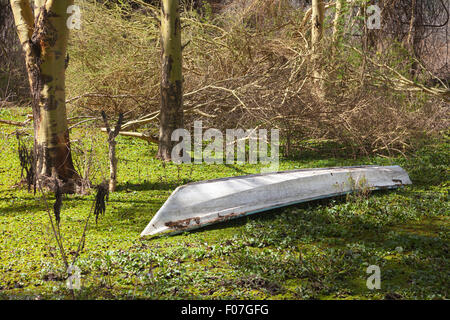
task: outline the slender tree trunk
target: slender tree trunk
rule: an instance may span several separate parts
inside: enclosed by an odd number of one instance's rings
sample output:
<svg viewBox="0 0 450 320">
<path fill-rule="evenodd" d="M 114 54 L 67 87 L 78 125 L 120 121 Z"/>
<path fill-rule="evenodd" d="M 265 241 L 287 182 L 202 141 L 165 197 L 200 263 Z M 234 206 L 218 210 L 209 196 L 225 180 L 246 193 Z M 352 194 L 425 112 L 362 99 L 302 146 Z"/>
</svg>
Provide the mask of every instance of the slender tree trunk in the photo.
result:
<svg viewBox="0 0 450 320">
<path fill-rule="evenodd" d="M 110 160 L 110 175 L 109 188 L 109 192 L 113 192 L 116 190 L 117 182 L 117 170 L 118 160 L 116 156 L 116 142 L 115 140 L 119 133 L 122 125 L 123 120 L 123 116 L 122 112 L 119 116 L 118 122 L 113 130 L 111 130 L 106 114 L 103 110 L 101 114 L 108 134 L 109 158 Z"/>
<path fill-rule="evenodd" d="M 51 187 L 55 177 L 63 182 L 62 187 L 63 192 L 75 192 L 77 182 L 79 177 L 74 168 L 72 161 L 65 103 L 65 79 L 66 55 L 68 36 L 68 29 L 66 23 L 68 16 L 66 12 L 69 5 L 73 4 L 73 0 L 59 0 L 35 1 L 34 17 L 28 0 L 10 0 L 20 41 L 24 50 L 26 63 L 33 101 L 32 105 L 34 120 L 35 148 L 36 178 L 45 186 Z"/>
<path fill-rule="evenodd" d="M 346 0 L 336 0 L 335 11 L 335 17 L 333 23 L 333 40 L 334 42 L 338 42 L 341 38 L 343 30 L 343 21 L 344 21 L 343 17 L 345 13 Z"/>
<path fill-rule="evenodd" d="M 323 37 L 324 23 L 324 1 L 322 0 L 312 0 L 312 17 L 311 15 L 312 23 L 312 43 L 313 49 L 318 46 L 321 41 Z"/>
<path fill-rule="evenodd" d="M 324 98 L 324 91 L 323 84 L 321 67 L 319 61 L 319 52 L 321 48 L 321 44 L 323 36 L 324 24 L 324 14 L 325 8 L 323 0 L 312 0 L 312 7 L 311 24 L 312 22 L 311 38 L 313 69 L 314 82 L 316 86 L 316 92 L 320 98 Z"/>
<path fill-rule="evenodd" d="M 407 39 L 406 40 L 406 44 L 408 47 L 412 46 L 411 40 L 413 39 L 413 33 L 416 17 L 416 13 L 415 15 L 416 9 L 416 0 L 412 0 L 411 7 L 411 15 L 410 22 Z"/>
<path fill-rule="evenodd" d="M 413 0 L 411 6 L 412 4 L 411 20 L 414 27 L 409 30 L 408 39 L 408 45 L 410 49 L 411 55 L 416 59 L 420 59 L 420 49 L 423 35 L 424 31 L 423 24 L 424 24 L 423 19 L 423 9 L 418 7 L 422 5 L 422 3 L 417 3 L 416 0 Z M 411 77 L 417 77 L 420 72 L 420 65 L 418 61 L 414 61 L 411 67 Z M 412 37 L 412 39 L 409 38 Z"/>
<path fill-rule="evenodd" d="M 161 39 L 162 49 L 161 53 L 162 67 L 161 92 L 160 135 L 159 143 L 158 158 L 168 161 L 171 160 L 171 155 L 172 149 L 175 143 L 171 141 L 171 136 L 173 131 L 183 127 L 182 84 L 182 65 L 181 42 L 181 30 L 179 6 L 179 0 L 161 0 Z"/>
</svg>

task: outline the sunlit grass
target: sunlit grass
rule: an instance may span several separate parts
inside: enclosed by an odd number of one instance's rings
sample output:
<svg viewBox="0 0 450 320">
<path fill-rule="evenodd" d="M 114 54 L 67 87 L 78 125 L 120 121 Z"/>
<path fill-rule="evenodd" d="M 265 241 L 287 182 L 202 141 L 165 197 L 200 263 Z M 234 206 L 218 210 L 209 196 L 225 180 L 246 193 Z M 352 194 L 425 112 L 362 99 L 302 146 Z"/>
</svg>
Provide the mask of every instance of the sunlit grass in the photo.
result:
<svg viewBox="0 0 450 320">
<path fill-rule="evenodd" d="M 75 292 L 75 298 L 97 299 L 124 298 L 156 298 L 319 299 L 448 298 L 449 189 L 448 176 L 449 164 L 448 141 L 432 142 L 425 148 L 405 158 L 362 158 L 356 159 L 334 158 L 311 152 L 299 159 L 281 159 L 280 170 L 300 168 L 364 164 L 400 164 L 409 172 L 414 185 L 399 190 L 376 192 L 363 197 L 344 197 L 307 203 L 207 227 L 177 236 L 141 239 L 139 234 L 175 188 L 186 182 L 259 172 L 260 165 L 186 165 L 164 164 L 154 158 L 156 147 L 143 141 L 120 137 L 118 141 L 118 191 L 110 195 L 106 213 L 97 223 L 91 219 L 87 234 L 86 245 L 77 263 L 82 272 L 82 289 Z M 53 238 L 41 195 L 13 187 L 21 180 L 14 127 L 1 126 L 0 134 L 0 298 L 73 298 L 65 284 L 65 273 L 56 244 Z M 67 195 L 63 202 L 61 226 L 66 250 L 70 257 L 75 251 L 94 197 L 90 195 Z M 80 150 L 90 150 L 89 144 L 94 143 L 92 181 L 95 185 L 108 177 L 106 136 L 95 129 L 78 129 L 72 132 L 71 138 Z M 381 269 L 381 289 L 372 291 L 366 288 L 366 267 L 377 264 Z M 2 118 L 23 120 L 27 112 L 26 108 L 2 110 Z M 74 159 L 82 159 L 83 155 L 75 152 Z M 48 193 L 50 206 L 54 198 Z"/>
</svg>

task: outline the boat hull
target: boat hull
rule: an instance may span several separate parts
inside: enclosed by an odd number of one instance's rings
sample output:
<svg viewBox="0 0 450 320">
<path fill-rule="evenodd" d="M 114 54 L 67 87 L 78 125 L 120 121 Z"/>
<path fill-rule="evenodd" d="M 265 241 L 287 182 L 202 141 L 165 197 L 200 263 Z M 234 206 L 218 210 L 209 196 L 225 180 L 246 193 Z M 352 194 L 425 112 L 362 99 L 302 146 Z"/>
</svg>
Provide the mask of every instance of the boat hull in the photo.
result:
<svg viewBox="0 0 450 320">
<path fill-rule="evenodd" d="M 412 184 L 408 175 L 400 166 L 360 166 L 356 167 L 345 167 L 306 169 L 233 177 L 197 182 L 178 187 L 155 215 L 140 236 L 153 235 L 166 232 L 177 232 L 189 230 L 219 222 L 264 211 L 309 201 L 342 195 L 359 190 L 369 190 L 390 189 L 405 185 Z"/>
</svg>

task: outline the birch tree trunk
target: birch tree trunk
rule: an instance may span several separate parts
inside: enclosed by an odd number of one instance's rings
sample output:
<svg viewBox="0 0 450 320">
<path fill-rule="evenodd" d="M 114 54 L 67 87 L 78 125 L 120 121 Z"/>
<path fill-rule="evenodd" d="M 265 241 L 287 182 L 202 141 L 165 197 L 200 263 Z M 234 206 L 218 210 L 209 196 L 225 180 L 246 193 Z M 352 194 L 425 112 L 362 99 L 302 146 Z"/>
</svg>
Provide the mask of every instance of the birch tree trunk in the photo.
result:
<svg viewBox="0 0 450 320">
<path fill-rule="evenodd" d="M 62 182 L 62 192 L 75 192 L 79 177 L 74 168 L 71 153 L 65 101 L 65 83 L 66 53 L 68 38 L 68 29 L 66 23 L 68 17 L 67 10 L 68 6 L 73 4 L 73 0 L 40 0 L 34 1 L 35 6 L 34 15 L 28 0 L 10 0 L 18 33 L 24 52 L 33 101 L 32 105 L 34 120 L 35 151 L 36 179 L 44 186 L 51 187 L 55 177 Z"/>
<path fill-rule="evenodd" d="M 182 84 L 182 65 L 181 42 L 181 30 L 179 6 L 179 0 L 161 0 L 161 54 L 162 68 L 161 91 L 160 132 L 158 158 L 167 161 L 171 160 L 171 155 L 172 149 L 175 143 L 171 141 L 171 136 L 173 131 L 183 127 Z"/>
</svg>

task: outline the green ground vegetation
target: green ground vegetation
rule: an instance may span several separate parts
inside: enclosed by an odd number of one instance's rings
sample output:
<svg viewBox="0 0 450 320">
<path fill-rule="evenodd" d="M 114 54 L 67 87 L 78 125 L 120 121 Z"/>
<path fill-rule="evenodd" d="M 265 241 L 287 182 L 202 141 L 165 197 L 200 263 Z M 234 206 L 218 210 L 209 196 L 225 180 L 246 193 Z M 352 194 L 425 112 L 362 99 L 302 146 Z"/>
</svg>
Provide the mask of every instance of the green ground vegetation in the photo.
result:
<svg viewBox="0 0 450 320">
<path fill-rule="evenodd" d="M 445 135 L 440 139 L 429 141 L 416 152 L 396 158 L 374 157 L 357 158 L 331 157 L 326 151 L 331 147 L 317 145 L 295 159 L 281 159 L 280 170 L 301 168 L 367 164 L 398 164 L 408 171 L 414 184 L 394 191 L 382 191 L 318 201 L 271 211 L 177 235 L 141 239 L 139 234 L 175 188 L 186 182 L 259 172 L 260 165 L 215 165 L 165 164 L 155 159 L 156 147 L 143 141 L 125 137 L 118 137 L 118 191 L 110 195 L 106 212 L 97 223 L 91 218 L 83 251 L 76 264 L 81 270 L 81 290 L 69 291 L 64 280 L 67 276 L 49 224 L 49 219 L 40 193 L 34 194 L 17 185 L 20 180 L 20 170 L 14 126 L 0 126 L 0 299 L 292 299 L 440 299 L 449 297 L 449 138 Z M 108 176 L 106 135 L 95 129 L 72 130 L 71 137 L 77 167 L 81 173 L 92 153 L 91 181 L 96 184 Z M 94 197 L 93 192 L 89 195 L 67 195 L 63 200 L 61 230 L 68 255 L 74 254 Z M 368 265 L 379 265 L 381 272 L 381 290 L 369 290 L 366 286 Z M 0 110 L 2 119 L 23 120 L 30 110 L 21 107 Z M 53 205 L 54 197 L 48 192 L 49 205 Z"/>
</svg>

